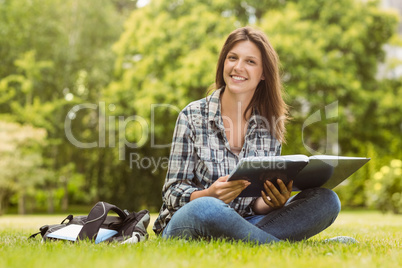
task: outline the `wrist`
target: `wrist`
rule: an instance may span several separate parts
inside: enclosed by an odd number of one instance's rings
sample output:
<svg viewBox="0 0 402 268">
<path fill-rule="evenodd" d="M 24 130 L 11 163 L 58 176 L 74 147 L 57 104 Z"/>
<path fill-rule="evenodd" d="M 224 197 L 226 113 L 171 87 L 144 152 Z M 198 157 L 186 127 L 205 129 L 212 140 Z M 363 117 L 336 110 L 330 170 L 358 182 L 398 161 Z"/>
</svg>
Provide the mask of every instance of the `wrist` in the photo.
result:
<svg viewBox="0 0 402 268">
<path fill-rule="evenodd" d="M 190 196 L 190 201 L 191 201 L 200 197 L 209 196 L 209 188 L 206 188 L 208 189 L 194 191 Z"/>
<path fill-rule="evenodd" d="M 211 192 L 210 188 L 207 188 L 203 190 L 206 197 L 207 196 L 211 196 L 211 195 L 210 191 Z"/>
</svg>

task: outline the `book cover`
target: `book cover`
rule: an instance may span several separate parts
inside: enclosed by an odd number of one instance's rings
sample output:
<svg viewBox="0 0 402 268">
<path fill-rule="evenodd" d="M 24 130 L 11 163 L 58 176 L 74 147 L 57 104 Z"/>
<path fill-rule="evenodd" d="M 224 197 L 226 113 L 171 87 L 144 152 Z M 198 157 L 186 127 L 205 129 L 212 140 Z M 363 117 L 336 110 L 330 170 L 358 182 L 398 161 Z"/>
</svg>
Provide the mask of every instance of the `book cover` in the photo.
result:
<svg viewBox="0 0 402 268">
<path fill-rule="evenodd" d="M 298 191 L 310 188 L 319 187 L 327 188 L 331 189 L 336 187 L 368 162 L 371 158 L 357 157 L 336 156 L 330 155 L 315 155 L 309 157 L 309 162 L 307 166 L 300 171 L 294 179 L 293 190 Z"/>
<path fill-rule="evenodd" d="M 246 189 L 242 191 L 239 197 L 261 196 L 261 191 L 266 180 L 271 181 L 278 188 L 277 179 L 281 179 L 286 184 L 290 182 L 297 174 L 301 170 L 308 164 L 309 160 L 307 156 L 301 155 L 288 155 L 284 156 L 260 157 L 250 157 L 241 159 L 236 167 L 229 176 L 228 181 L 237 180 L 249 180 L 251 183 Z"/>
<path fill-rule="evenodd" d="M 229 176 L 228 181 L 244 179 L 252 182 L 238 197 L 259 197 L 264 189 L 263 185 L 266 180 L 270 181 L 279 189 L 276 180 L 281 179 L 286 185 L 293 179 L 293 190 L 296 191 L 317 187 L 334 188 L 345 180 L 370 160 L 370 158 L 337 156 L 327 155 L 317 155 L 308 157 L 304 155 L 287 155 L 283 156 L 257 157 L 242 158 L 236 167 Z"/>
</svg>

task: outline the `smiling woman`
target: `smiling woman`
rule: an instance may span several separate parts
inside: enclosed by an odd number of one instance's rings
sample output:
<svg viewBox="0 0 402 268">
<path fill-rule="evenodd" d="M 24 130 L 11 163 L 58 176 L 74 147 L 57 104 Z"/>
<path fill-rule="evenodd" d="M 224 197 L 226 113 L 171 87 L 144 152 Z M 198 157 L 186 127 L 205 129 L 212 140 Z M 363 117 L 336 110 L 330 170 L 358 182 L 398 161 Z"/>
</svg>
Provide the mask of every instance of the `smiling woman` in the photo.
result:
<svg viewBox="0 0 402 268">
<path fill-rule="evenodd" d="M 262 64 L 261 54 L 257 46 L 253 43 L 249 41 L 242 41 L 237 43 L 229 52 L 224 64 L 224 80 L 226 84 L 226 90 L 222 97 L 224 101 L 227 98 L 245 98 L 249 103 L 257 87 L 261 80 L 264 80 Z"/>
<path fill-rule="evenodd" d="M 252 41 L 240 41 L 234 45 L 232 49 L 228 53 L 224 63 L 223 77 L 226 85 L 221 97 L 221 110 L 224 126 L 226 131 L 226 135 L 232 150 L 235 154 L 239 154 L 243 144 L 246 131 L 247 118 L 250 118 L 251 110 L 247 110 L 247 104 L 251 102 L 260 81 L 264 80 L 262 64 L 261 54 L 257 46 Z M 240 120 L 236 120 L 239 114 L 244 114 L 244 118 Z"/>
<path fill-rule="evenodd" d="M 244 117 L 247 118 L 247 113 L 254 108 L 258 109 L 259 114 L 263 117 L 264 122 L 276 139 L 281 142 L 285 142 L 285 125 L 287 118 L 288 108 L 282 97 L 282 86 L 279 71 L 279 57 L 264 33 L 249 27 L 245 27 L 234 31 L 228 37 L 221 51 L 218 61 L 214 88 L 225 90 L 227 86 L 227 82 L 225 75 L 226 58 L 230 56 L 239 56 L 231 53 L 239 53 L 240 46 L 242 52 L 247 59 L 249 64 L 255 64 L 256 78 L 258 82 L 255 86 L 255 91 L 251 99 L 244 108 Z M 262 67 L 262 74 L 259 78 L 259 73 L 260 69 L 256 67 Z"/>
<path fill-rule="evenodd" d="M 337 195 L 332 190 L 316 188 L 303 191 L 291 198 L 292 182 L 287 185 L 278 179 L 279 190 L 271 183 L 265 183 L 265 188 L 260 197 L 237 197 L 251 183 L 245 180 L 227 181 L 228 175 L 236 166 L 240 159 L 260 155 L 272 156 L 281 154 L 281 144 L 284 140 L 287 107 L 282 97 L 282 88 L 278 70 L 279 59 L 264 33 L 249 27 L 234 30 L 228 37 L 221 51 L 218 62 L 215 83 L 215 91 L 208 97 L 191 103 L 181 111 L 177 120 L 170 155 L 167 176 L 162 190 L 163 204 L 153 230 L 164 238 L 179 237 L 188 239 L 203 238 L 224 238 L 262 243 L 268 243 L 283 240 L 297 241 L 306 239 L 320 232 L 333 223 L 340 210 L 340 203 Z"/>
</svg>

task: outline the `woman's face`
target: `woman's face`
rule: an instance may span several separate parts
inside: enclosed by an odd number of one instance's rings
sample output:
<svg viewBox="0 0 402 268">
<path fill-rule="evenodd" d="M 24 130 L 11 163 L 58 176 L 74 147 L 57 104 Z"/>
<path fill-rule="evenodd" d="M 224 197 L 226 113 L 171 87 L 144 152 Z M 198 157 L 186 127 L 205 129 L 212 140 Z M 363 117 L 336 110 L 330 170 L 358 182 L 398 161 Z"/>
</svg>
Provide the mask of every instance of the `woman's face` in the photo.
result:
<svg viewBox="0 0 402 268">
<path fill-rule="evenodd" d="M 252 41 L 240 41 L 234 45 L 232 49 L 228 53 L 225 60 L 224 65 L 223 75 L 226 86 L 225 90 L 229 90 L 230 93 L 235 94 L 249 95 L 248 97 L 252 97 L 259 82 L 264 79 L 263 74 L 262 60 L 261 53 L 257 46 Z"/>
</svg>

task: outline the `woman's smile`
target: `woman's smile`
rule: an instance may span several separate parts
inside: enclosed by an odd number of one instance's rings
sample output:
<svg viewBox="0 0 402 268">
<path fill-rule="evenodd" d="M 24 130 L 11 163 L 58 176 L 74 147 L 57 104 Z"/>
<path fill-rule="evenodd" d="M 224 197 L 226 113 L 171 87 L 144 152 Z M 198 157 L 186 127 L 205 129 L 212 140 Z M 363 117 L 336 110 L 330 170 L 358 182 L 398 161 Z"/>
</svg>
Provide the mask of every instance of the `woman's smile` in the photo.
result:
<svg viewBox="0 0 402 268">
<path fill-rule="evenodd" d="M 237 81 L 243 81 L 248 80 L 244 77 L 234 75 L 230 76 L 233 77 L 231 78 Z"/>
</svg>

